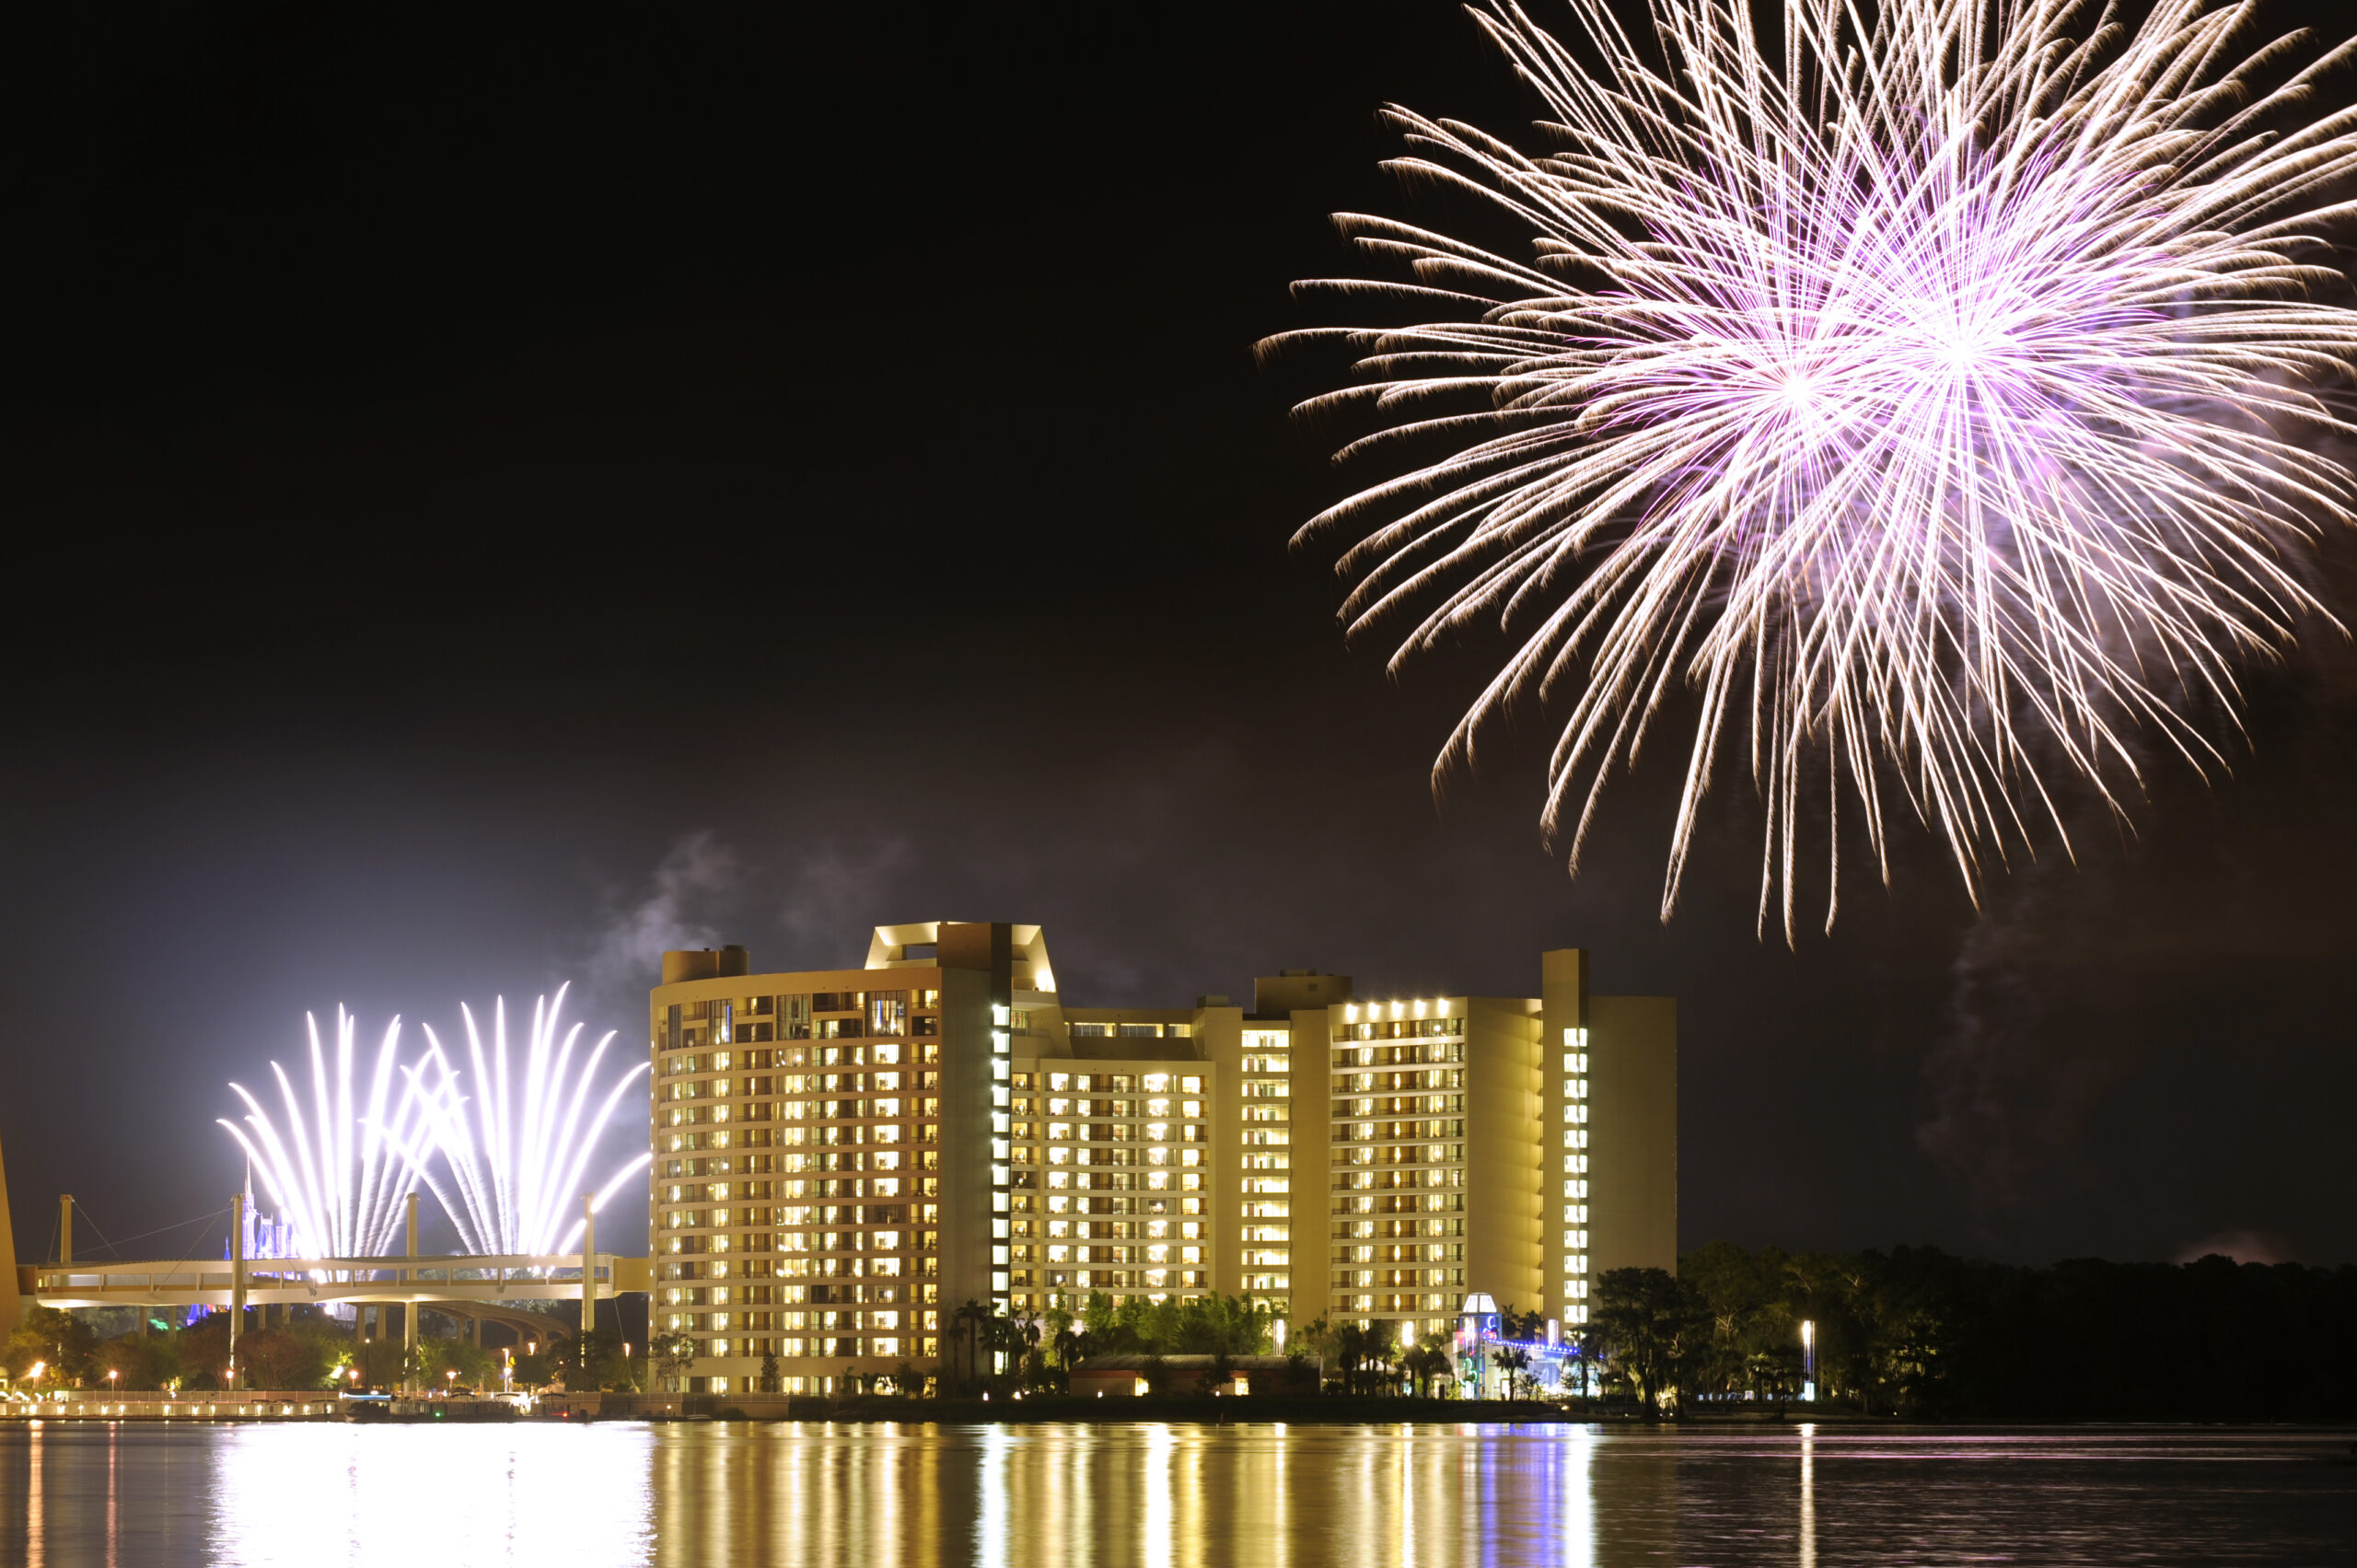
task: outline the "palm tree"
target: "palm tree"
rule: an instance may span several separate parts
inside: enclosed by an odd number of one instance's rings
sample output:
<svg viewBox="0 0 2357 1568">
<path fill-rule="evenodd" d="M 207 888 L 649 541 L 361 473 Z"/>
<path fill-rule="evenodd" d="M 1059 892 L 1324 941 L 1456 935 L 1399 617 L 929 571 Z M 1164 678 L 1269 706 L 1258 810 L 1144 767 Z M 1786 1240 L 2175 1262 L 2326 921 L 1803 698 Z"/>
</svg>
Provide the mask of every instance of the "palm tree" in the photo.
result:
<svg viewBox="0 0 2357 1568">
<path fill-rule="evenodd" d="M 1502 1346 L 1492 1353 L 1493 1362 L 1504 1377 L 1509 1400 L 1517 1397 L 1517 1385 L 1528 1381 L 1529 1353 L 1519 1346 Z"/>
<path fill-rule="evenodd" d="M 976 1300 L 970 1298 L 952 1313 L 953 1325 L 964 1331 L 967 1342 L 967 1383 L 980 1381 L 979 1363 L 980 1342 L 984 1325 L 989 1322 L 991 1316 L 988 1309 Z"/>
<path fill-rule="evenodd" d="M 1446 1338 L 1437 1334 L 1426 1334 L 1414 1348 L 1406 1351 L 1402 1358 L 1403 1366 L 1417 1389 L 1423 1397 L 1433 1397 L 1436 1381 L 1448 1371 L 1450 1360 Z"/>
<path fill-rule="evenodd" d="M 1366 1331 L 1356 1323 L 1345 1323 L 1334 1331 L 1336 1360 L 1344 1395 L 1359 1393 L 1359 1369 L 1365 1358 Z"/>
<path fill-rule="evenodd" d="M 1369 1378 L 1371 1391 L 1379 1391 L 1385 1382 L 1396 1382 L 1396 1376 L 1389 1372 L 1390 1365 L 1399 1358 L 1400 1347 L 1388 1325 L 1376 1321 L 1368 1326 L 1364 1349 L 1365 1358 L 1376 1369 Z"/>
<path fill-rule="evenodd" d="M 1028 1319 L 1015 1319 L 1001 1316 L 991 1316 L 986 1319 L 990 1348 L 996 1355 L 1004 1355 L 1008 1364 L 1019 1371 L 1032 1345 L 1036 1344 L 1038 1332 L 1036 1324 Z M 994 1365 L 992 1377 L 999 1376 L 998 1368 Z"/>
</svg>

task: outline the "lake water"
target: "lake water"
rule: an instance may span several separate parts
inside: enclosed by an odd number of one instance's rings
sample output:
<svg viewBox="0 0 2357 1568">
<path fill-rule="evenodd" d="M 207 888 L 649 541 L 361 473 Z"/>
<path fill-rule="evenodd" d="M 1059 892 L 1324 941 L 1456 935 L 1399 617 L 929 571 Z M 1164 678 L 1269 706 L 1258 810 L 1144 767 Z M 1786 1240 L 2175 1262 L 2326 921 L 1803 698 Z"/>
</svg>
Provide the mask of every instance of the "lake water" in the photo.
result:
<svg viewBox="0 0 2357 1568">
<path fill-rule="evenodd" d="M 37 1568 L 360 1564 L 781 1564 L 801 1568 L 1061 1564 L 1445 1568 L 1473 1565 L 2036 1563 L 2039 1564 L 2357 1563 L 2357 1433 L 2154 1428 L 1996 1432 L 1916 1428 L 1809 1428 L 1636 1432 L 1573 1426 L 924 1426 L 614 1423 L 586 1426 L 121 1425 L 60 1423 L 0 1430 L 0 1562 Z"/>
</svg>

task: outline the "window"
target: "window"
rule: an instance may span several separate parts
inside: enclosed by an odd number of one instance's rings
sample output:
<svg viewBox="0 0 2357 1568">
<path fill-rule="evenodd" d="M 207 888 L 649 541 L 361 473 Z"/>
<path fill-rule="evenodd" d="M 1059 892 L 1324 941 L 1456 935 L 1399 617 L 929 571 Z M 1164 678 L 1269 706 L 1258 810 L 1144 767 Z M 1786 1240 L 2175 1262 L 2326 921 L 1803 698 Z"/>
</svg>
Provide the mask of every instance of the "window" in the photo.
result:
<svg viewBox="0 0 2357 1568">
<path fill-rule="evenodd" d="M 904 991 L 890 992 L 865 993 L 868 1031 L 872 1035 L 906 1035 L 909 1011 L 908 993 Z"/>
</svg>

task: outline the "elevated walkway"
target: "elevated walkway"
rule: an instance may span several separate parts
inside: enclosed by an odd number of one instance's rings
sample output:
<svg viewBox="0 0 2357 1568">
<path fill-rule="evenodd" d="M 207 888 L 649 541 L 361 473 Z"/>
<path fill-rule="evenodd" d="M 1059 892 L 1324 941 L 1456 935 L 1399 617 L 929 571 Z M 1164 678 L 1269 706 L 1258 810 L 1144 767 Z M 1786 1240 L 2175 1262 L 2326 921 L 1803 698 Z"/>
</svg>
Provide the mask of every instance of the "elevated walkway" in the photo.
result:
<svg viewBox="0 0 2357 1568">
<path fill-rule="evenodd" d="M 470 1303 L 495 1308 L 504 1303 L 583 1295 L 585 1256 L 467 1255 L 203 1261 L 188 1260 L 82 1260 L 26 1266 L 16 1271 L 28 1281 L 24 1293 L 34 1304 L 59 1308 L 125 1306 L 229 1307 L 330 1302 L 451 1305 L 463 1317 Z M 586 1259 L 590 1298 L 599 1300 L 652 1290 L 651 1260 L 596 1253 Z"/>
</svg>

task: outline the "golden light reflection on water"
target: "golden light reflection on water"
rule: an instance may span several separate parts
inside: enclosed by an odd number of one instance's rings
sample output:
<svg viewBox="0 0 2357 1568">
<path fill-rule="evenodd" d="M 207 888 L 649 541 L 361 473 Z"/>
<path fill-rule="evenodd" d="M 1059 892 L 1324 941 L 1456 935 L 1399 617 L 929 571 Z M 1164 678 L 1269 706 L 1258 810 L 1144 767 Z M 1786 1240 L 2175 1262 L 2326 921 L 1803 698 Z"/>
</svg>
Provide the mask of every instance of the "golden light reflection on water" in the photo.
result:
<svg viewBox="0 0 2357 1568">
<path fill-rule="evenodd" d="M 45 1458 L 47 1423 L 35 1422 L 29 1434 L 29 1482 L 26 1509 L 28 1523 L 26 1560 L 29 1568 L 45 1568 L 47 1536 Z"/>
<path fill-rule="evenodd" d="M 1082 1562 L 1115 1568 L 1210 1568 L 1235 1562 L 1240 1545 L 1271 1568 L 1343 1562 L 1367 1568 L 1453 1568 L 1458 1564 L 1535 1560 L 1585 1568 L 1595 1562 L 1590 1469 L 1596 1439 L 1585 1428 L 1542 1428 L 1502 1444 L 1494 1431 L 1473 1428 L 1343 1428 L 1146 1423 L 1130 1427 L 697 1426 L 667 1428 L 656 1452 L 656 1561 L 670 1568 L 720 1562 L 828 1564 L 889 1561 L 914 1568 L 1020 1568 L 1034 1562 Z"/>
<path fill-rule="evenodd" d="M 1580 1427 L 1202 1425 L 990 1427 L 722 1423 L 498 1427 L 46 1423 L 0 1430 L 0 1567 L 378 1564 L 839 1568 L 1016 1568 L 1065 1563 L 1114 1568 L 1611 1568 L 1664 1562 L 1741 1562 L 1798 1567 L 1992 1556 L 2049 1562 L 2330 1561 L 2344 1555 L 2357 1474 L 2325 1461 L 2345 1454 L 2351 1434 L 1947 1433 L 1828 1427 L 1607 1431 Z"/>
</svg>

